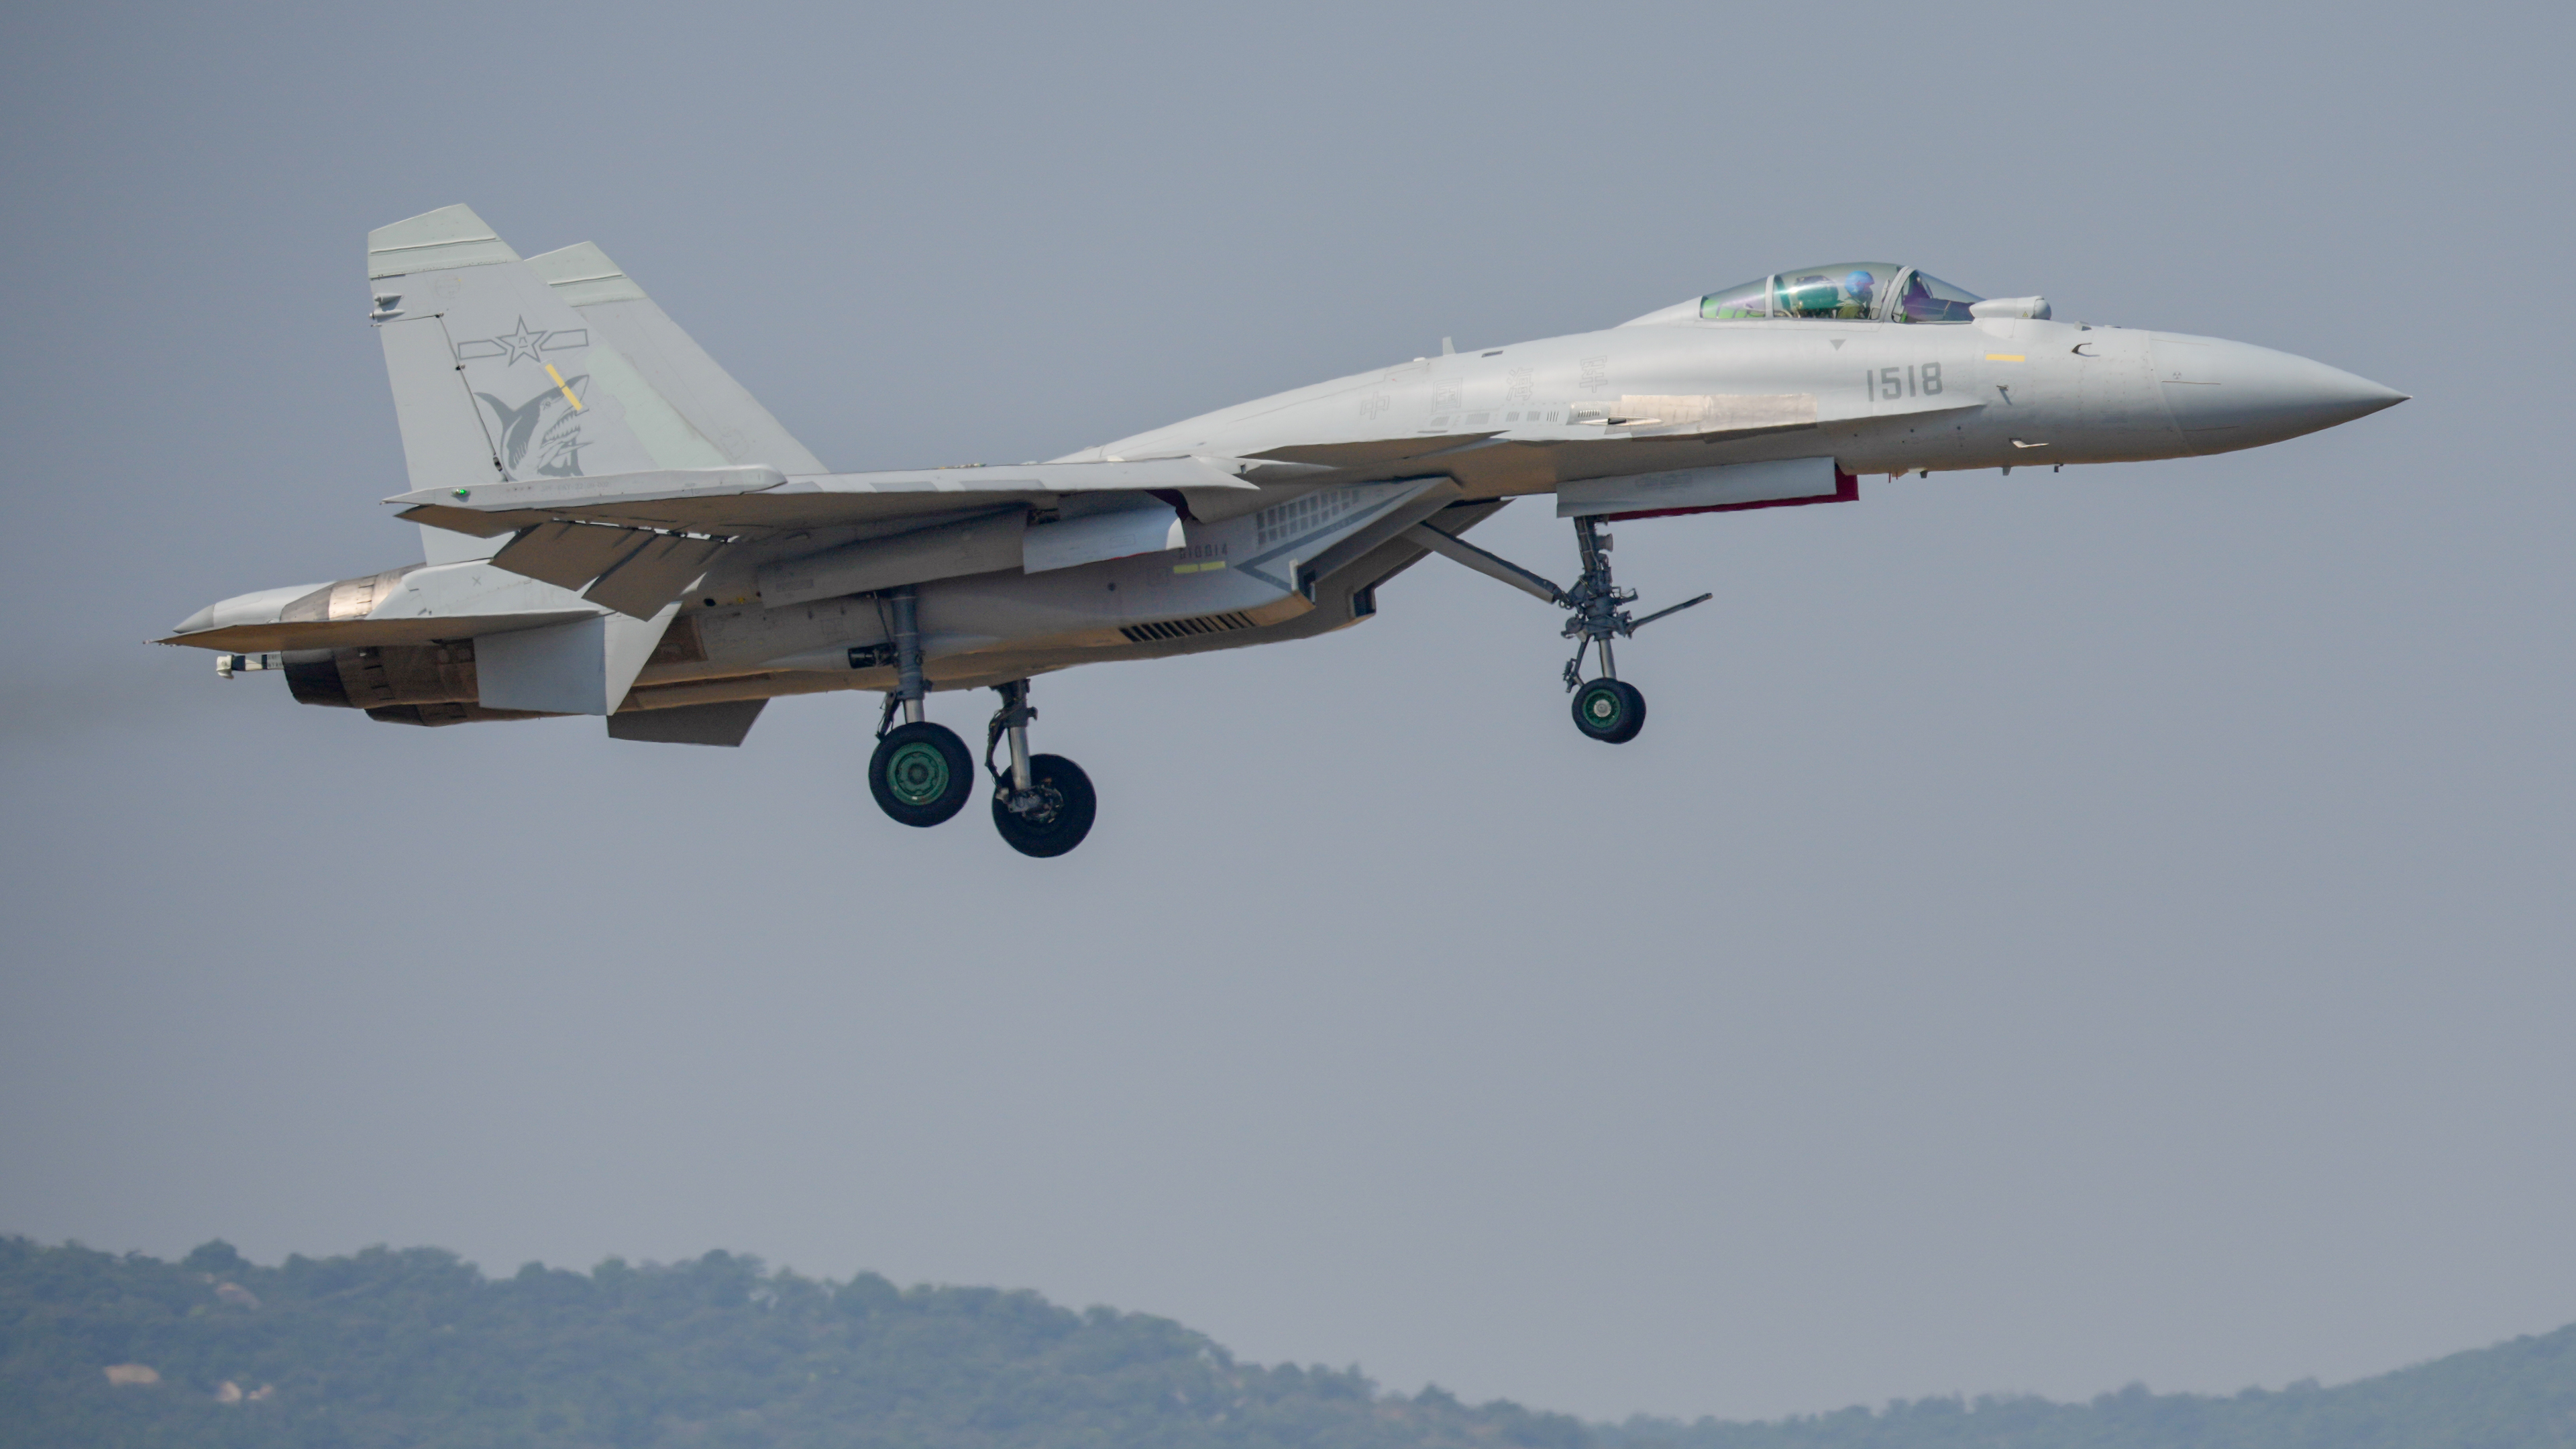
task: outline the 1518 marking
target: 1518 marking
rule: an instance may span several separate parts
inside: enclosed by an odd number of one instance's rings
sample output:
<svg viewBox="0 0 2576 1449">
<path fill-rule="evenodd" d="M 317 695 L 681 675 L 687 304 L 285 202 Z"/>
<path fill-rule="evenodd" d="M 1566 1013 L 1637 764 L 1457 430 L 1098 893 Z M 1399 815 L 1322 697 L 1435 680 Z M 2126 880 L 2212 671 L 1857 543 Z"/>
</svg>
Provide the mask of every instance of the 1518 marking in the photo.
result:
<svg viewBox="0 0 2576 1449">
<path fill-rule="evenodd" d="M 1864 374 L 1864 395 L 1873 393 L 1882 400 L 1895 400 L 1922 395 L 1939 395 L 1943 389 L 1941 366 L 1938 362 L 1926 362 L 1918 366 L 1888 367 Z"/>
</svg>

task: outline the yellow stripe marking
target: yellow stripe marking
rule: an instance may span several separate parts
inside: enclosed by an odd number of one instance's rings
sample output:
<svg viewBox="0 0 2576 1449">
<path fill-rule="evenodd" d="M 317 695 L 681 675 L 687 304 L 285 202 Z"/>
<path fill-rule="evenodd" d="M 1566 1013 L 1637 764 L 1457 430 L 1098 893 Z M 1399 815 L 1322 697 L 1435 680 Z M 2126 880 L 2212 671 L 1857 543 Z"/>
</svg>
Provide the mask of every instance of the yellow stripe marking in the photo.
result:
<svg viewBox="0 0 2576 1449">
<path fill-rule="evenodd" d="M 544 364 L 544 369 L 555 383 L 571 407 L 577 412 L 584 410 L 582 402 L 572 392 L 553 364 Z"/>
<path fill-rule="evenodd" d="M 1216 560 L 1197 563 L 1189 563 L 1173 566 L 1172 572 L 1176 574 L 1184 574 L 1222 570 L 1227 567 L 1226 561 Z"/>
<path fill-rule="evenodd" d="M 2015 354 L 2000 354 L 1990 353 L 1985 355 L 1986 361 L 2022 362 L 2026 360 L 2025 355 Z"/>
</svg>

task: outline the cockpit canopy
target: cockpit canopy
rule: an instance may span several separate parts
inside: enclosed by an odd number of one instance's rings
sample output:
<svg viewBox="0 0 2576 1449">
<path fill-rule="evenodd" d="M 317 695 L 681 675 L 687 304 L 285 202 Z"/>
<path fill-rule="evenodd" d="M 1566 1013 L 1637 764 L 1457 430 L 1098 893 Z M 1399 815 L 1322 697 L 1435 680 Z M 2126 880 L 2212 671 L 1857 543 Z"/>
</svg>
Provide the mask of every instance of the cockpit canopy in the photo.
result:
<svg viewBox="0 0 2576 1449">
<path fill-rule="evenodd" d="M 1705 295 L 1698 303 L 1698 316 L 1706 320 L 1870 320 L 1906 323 L 1963 323 L 1971 320 L 1970 306 L 1983 299 L 1913 268 L 1878 262 L 1848 262 L 1798 268 Z"/>
</svg>

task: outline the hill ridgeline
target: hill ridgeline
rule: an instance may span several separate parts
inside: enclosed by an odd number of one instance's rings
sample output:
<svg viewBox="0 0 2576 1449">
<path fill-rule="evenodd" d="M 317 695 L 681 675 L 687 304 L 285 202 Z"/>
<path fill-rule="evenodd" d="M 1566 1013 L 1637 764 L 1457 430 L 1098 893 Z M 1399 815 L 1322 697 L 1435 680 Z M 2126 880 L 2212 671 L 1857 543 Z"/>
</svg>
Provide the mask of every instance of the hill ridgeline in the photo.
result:
<svg viewBox="0 0 2576 1449">
<path fill-rule="evenodd" d="M 296 1449 L 648 1449 L 699 1445 L 767 1449 L 1795 1449 L 2472 1449 L 2576 1449 L 2576 1326 L 2347 1385 L 2217 1397 L 2125 1391 L 2072 1406 L 2032 1398 L 1930 1399 L 1766 1423 L 1635 1421 L 1599 1426 L 1502 1402 L 1471 1406 L 1438 1389 L 1387 1395 L 1355 1370 L 1249 1365 L 1171 1320 L 1098 1308 L 1076 1313 L 1023 1291 L 896 1286 L 872 1273 L 834 1284 L 719 1252 L 667 1267 L 608 1262 L 587 1274 L 531 1266 L 497 1280 L 437 1249 L 385 1250 L 257 1267 L 218 1241 L 176 1262 L 0 1238 L 0 1447 L 292 1446 Z"/>
</svg>

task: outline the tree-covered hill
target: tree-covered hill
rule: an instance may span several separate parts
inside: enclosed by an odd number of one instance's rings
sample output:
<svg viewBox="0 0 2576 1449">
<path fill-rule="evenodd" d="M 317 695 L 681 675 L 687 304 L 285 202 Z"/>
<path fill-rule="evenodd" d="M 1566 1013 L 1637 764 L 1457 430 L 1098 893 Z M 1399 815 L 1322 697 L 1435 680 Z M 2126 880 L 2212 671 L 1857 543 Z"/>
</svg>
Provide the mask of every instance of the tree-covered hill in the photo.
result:
<svg viewBox="0 0 2576 1449">
<path fill-rule="evenodd" d="M 1354 1370 L 1248 1365 L 1172 1321 L 1097 1308 L 1076 1314 L 1023 1291 L 896 1286 L 871 1274 L 832 1284 L 721 1253 L 669 1267 L 608 1262 L 587 1275 L 532 1266 L 496 1281 L 442 1251 L 415 1248 L 257 1267 L 215 1242 L 178 1263 L 0 1238 L 0 1449 L 22 1446 L 431 1446 L 478 1449 L 518 1446 L 864 1446 L 868 1449 L 1698 1449 L 2358 1449 L 2389 1445 L 2576 1449 L 2576 1327 L 2336 1388 L 2208 1397 L 2127 1391 L 2075 1406 L 2030 1399 L 1932 1400 L 1761 1424 L 1633 1422 L 1599 1427 L 1501 1402 L 1471 1407 L 1438 1390 L 1387 1396 Z"/>
<path fill-rule="evenodd" d="M 762 1270 L 755 1261 L 718 1252 L 686 1264 L 638 1268 L 613 1260 L 586 1274 L 535 1267 L 492 1281 L 447 1252 L 419 1248 L 257 1267 L 215 1242 L 177 1264 L 0 1238 L 0 1446 L 491 1446 L 818 1446 L 1127 1449 L 1310 1445 L 1373 1449 L 1479 1446 L 1578 1449 L 1586 1440 L 1577 1421 L 1498 1404 L 1473 1409 L 1434 1389 L 1412 1398 L 1379 1396 L 1359 1372 L 1241 1365 L 1205 1337 L 1161 1318 L 1096 1309 L 1076 1314 L 1026 1292 L 924 1287 L 902 1290 L 871 1274 L 838 1284 Z"/>
<path fill-rule="evenodd" d="M 2303 1383 L 2275 1393 L 2252 1389 L 2230 1396 L 2155 1394 L 2136 1386 L 2080 1404 L 2061 1404 L 2033 1397 L 1922 1400 L 1754 1425 L 1703 1420 L 1689 1426 L 1644 1420 L 1592 1430 L 1602 1449 L 2576 1449 L 2576 1325 L 2543 1336 L 2520 1339 L 2330 1389 Z"/>
</svg>

